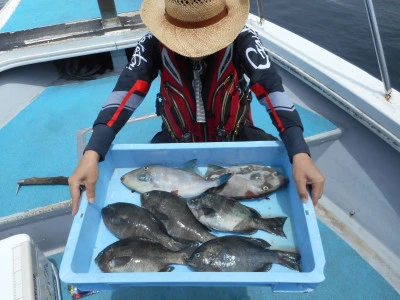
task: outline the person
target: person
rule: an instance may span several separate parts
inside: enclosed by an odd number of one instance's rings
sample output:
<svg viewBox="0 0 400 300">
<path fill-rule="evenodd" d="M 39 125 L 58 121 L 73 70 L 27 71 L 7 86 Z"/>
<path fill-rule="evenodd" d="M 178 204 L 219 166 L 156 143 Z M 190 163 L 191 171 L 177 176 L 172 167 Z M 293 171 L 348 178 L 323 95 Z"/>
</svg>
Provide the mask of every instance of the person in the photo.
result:
<svg viewBox="0 0 400 300">
<path fill-rule="evenodd" d="M 81 186 L 85 186 L 89 203 L 93 203 L 95 199 L 95 186 L 98 176 L 98 163 L 103 160 L 116 135 L 145 97 L 153 80 L 160 75 L 161 81 L 157 104 L 157 113 L 162 117 L 163 123 L 162 130 L 153 137 L 151 143 L 274 140 L 273 136 L 254 126 L 251 116 L 250 103 L 252 92 L 264 107 L 278 130 L 292 163 L 292 171 L 299 195 L 303 202 L 307 201 L 308 195 L 307 187 L 311 187 L 311 196 L 314 206 L 323 194 L 324 177 L 311 158 L 309 149 L 304 139 L 302 122 L 293 104 L 284 90 L 281 79 L 256 33 L 245 25 L 249 12 L 249 0 L 144 0 L 140 11 L 141 17 L 149 32 L 138 42 L 130 62 L 121 73 L 113 91 L 108 98 L 93 125 L 93 133 L 86 147 L 82 158 L 69 180 L 70 191 L 72 199 L 72 215 L 77 213 Z"/>
</svg>

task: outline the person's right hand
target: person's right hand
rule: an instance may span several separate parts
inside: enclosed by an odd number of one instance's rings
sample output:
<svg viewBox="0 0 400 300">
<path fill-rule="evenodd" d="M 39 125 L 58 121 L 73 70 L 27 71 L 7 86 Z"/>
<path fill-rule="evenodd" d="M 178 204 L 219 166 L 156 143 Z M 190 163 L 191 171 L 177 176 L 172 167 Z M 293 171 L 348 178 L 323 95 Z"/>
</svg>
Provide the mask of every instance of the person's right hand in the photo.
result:
<svg viewBox="0 0 400 300">
<path fill-rule="evenodd" d="M 98 168 L 99 154 L 96 152 L 91 150 L 87 150 L 84 154 L 76 169 L 75 170 L 68 180 L 72 202 L 72 214 L 73 216 L 77 213 L 78 209 L 79 201 L 81 193 L 81 187 L 85 186 L 88 200 L 92 204 L 95 200 L 95 188 L 96 182 L 98 178 Z"/>
</svg>

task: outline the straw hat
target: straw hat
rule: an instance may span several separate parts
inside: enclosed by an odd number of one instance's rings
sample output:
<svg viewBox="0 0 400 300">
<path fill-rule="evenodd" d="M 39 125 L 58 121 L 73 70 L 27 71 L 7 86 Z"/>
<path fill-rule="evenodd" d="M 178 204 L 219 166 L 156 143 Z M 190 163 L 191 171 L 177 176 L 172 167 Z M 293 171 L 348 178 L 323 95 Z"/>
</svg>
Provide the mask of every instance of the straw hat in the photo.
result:
<svg viewBox="0 0 400 300">
<path fill-rule="evenodd" d="M 152 33 L 156 37 L 165 45 L 172 50 L 186 57 L 202 57 L 216 52 L 233 42 L 245 25 L 249 12 L 249 0 L 143 0 L 141 8 L 141 17 L 144 23 Z"/>
</svg>

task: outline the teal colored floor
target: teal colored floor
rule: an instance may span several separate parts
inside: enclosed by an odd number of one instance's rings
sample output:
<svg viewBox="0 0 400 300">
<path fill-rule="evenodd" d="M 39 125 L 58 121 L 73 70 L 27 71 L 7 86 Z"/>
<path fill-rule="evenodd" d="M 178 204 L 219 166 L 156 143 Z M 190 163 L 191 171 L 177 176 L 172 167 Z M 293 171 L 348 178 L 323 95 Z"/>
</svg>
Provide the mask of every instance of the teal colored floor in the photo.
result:
<svg viewBox="0 0 400 300">
<path fill-rule="evenodd" d="M 326 279 L 312 293 L 272 293 L 269 287 L 126 287 L 111 291 L 101 291 L 97 294 L 89 296 L 84 299 L 103 300 L 150 299 L 196 300 L 227 299 L 253 300 L 264 299 L 318 299 L 373 300 L 391 300 L 400 299 L 399 294 L 368 264 L 350 247 L 326 226 L 322 222 L 318 222 L 326 260 L 325 270 L 324 272 Z M 62 292 L 63 300 L 71 299 L 67 289 L 67 284 L 62 283 Z M 62 253 L 49 258 L 59 266 L 62 259 Z"/>
<path fill-rule="evenodd" d="M 102 105 L 113 88 L 118 77 L 112 76 L 97 80 L 82 82 L 58 86 L 49 87 L 30 104 L 0 130 L 0 159 L 3 172 L 0 172 L 0 198 L 2 202 L 0 213 L 1 217 L 70 199 L 68 186 L 37 186 L 21 187 L 17 196 L 15 193 L 18 180 L 23 178 L 57 176 L 70 176 L 77 164 L 76 132 L 81 129 L 91 127 Z M 143 123 L 135 124 L 135 133 L 128 129 L 134 125 L 127 126 L 116 140 L 117 143 L 128 142 L 135 142 L 147 143 L 161 125 L 158 120 L 147 124 Z M 137 111 L 137 115 L 142 115 L 154 112 L 154 102 L 147 105 L 142 105 Z M 145 129 L 150 125 L 154 130 Z M 150 93 L 156 93 L 153 87 Z"/>
<path fill-rule="evenodd" d="M 76 135 L 77 130 L 91 127 L 101 107 L 111 92 L 117 80 L 117 76 L 109 76 L 98 80 L 78 82 L 50 87 L 45 90 L 30 104 L 0 130 L 0 158 L 2 169 L 7 171 L 0 172 L 0 198 L 2 202 L 1 217 L 70 199 L 68 186 L 37 186 L 21 187 L 17 196 L 15 193 L 18 179 L 34 177 L 68 176 L 72 173 L 78 162 L 77 156 Z M 161 127 L 161 120 L 158 118 L 153 120 L 140 122 L 126 125 L 116 138 L 115 143 L 147 143 Z M 297 107 L 305 126 L 305 137 L 337 128 L 331 122 L 301 107 Z M 257 126 L 278 137 L 277 132 L 265 110 L 257 101 L 253 101 L 253 117 Z M 135 112 L 134 116 L 139 116 L 155 113 L 155 101 L 159 83 L 157 78 L 143 103 Z"/>
<path fill-rule="evenodd" d="M 59 0 L 55 1 L 49 0 L 21 0 L 20 3 L 13 14 L 6 23 L 3 28 L 0 28 L 0 32 L 12 32 L 53 25 L 96 18 L 100 18 L 100 12 L 98 6 L 97 0 Z M 139 10 L 142 1 L 136 0 L 115 0 L 115 2 L 117 13 L 135 11 Z"/>
</svg>

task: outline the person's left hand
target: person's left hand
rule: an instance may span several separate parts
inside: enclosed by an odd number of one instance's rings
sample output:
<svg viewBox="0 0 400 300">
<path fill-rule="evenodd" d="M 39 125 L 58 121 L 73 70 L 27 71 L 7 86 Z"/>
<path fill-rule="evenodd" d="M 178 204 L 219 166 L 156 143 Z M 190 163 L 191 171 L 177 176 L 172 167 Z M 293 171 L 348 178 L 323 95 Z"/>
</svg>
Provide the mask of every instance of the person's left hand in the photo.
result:
<svg viewBox="0 0 400 300">
<path fill-rule="evenodd" d="M 325 179 L 324 177 L 308 154 L 306 153 L 299 153 L 294 155 L 292 159 L 293 163 L 292 173 L 296 184 L 298 192 L 303 203 L 307 202 L 308 196 L 307 189 L 307 185 L 311 185 L 311 198 L 315 207 L 322 196 L 324 185 Z"/>
</svg>

